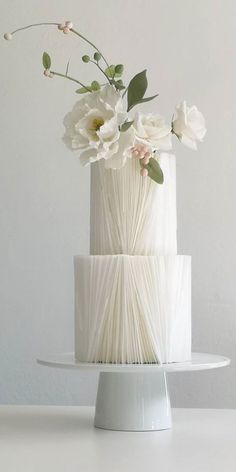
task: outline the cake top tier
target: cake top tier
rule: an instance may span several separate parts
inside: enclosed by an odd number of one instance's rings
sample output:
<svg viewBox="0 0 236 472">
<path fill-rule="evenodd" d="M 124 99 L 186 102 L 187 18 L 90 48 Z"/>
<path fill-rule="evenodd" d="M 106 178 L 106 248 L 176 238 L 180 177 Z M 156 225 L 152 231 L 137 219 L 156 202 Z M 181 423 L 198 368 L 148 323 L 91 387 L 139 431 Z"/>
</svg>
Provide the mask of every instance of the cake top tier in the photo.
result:
<svg viewBox="0 0 236 472">
<path fill-rule="evenodd" d="M 117 254 L 146 255 L 177 254 L 176 200 L 176 167 L 175 156 L 162 153 L 159 159 L 165 178 L 163 185 L 158 185 L 151 179 L 145 179 L 140 176 L 138 159 L 129 159 L 124 167 L 118 170 L 104 168 L 104 161 L 95 162 L 91 168 L 91 206 L 90 229 L 90 254 L 97 254 L 106 255 Z"/>
</svg>

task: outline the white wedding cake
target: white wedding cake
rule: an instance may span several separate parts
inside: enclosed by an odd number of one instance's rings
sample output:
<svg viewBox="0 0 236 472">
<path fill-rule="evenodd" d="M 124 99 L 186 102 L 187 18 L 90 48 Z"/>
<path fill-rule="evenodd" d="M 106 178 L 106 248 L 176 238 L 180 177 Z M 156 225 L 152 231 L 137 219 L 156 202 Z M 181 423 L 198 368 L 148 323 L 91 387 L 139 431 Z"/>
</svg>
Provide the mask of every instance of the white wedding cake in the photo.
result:
<svg viewBox="0 0 236 472">
<path fill-rule="evenodd" d="M 74 256 L 75 275 L 75 354 L 78 361 L 91 362 L 120 363 L 156 363 L 179 362 L 189 360 L 191 356 L 191 260 L 189 256 L 177 255 L 176 230 L 176 181 L 175 156 L 163 153 L 160 157 L 159 162 L 165 176 L 164 185 L 157 185 L 152 179 L 144 179 L 139 175 L 139 161 L 131 158 L 121 170 L 106 169 L 102 160 L 91 165 L 91 205 L 90 256 Z"/>
<path fill-rule="evenodd" d="M 146 95 L 148 87 L 147 70 L 143 69 L 132 77 L 128 83 L 123 76 L 124 65 L 108 61 L 94 43 L 74 27 L 70 20 L 63 23 L 36 23 L 4 33 L 4 37 L 8 42 L 18 32 L 31 28 L 50 25 L 66 35 L 72 34 L 89 45 L 90 53 L 81 57 L 83 64 L 92 63 L 102 79 L 92 76 L 90 82 L 82 83 L 80 78 L 70 76 L 68 61 L 65 73 L 56 71 L 49 54 L 45 51 L 42 56 L 43 74 L 50 79 L 60 77 L 76 84 L 75 93 L 83 96 L 64 117 L 65 132 L 63 138 L 67 148 L 79 153 L 82 165 L 91 165 L 91 203 L 90 256 L 74 256 L 75 279 L 75 356 L 78 361 L 112 363 L 162 363 L 188 361 L 191 356 L 191 260 L 189 256 L 177 255 L 176 200 L 176 180 L 175 157 L 168 152 L 172 150 L 172 137 L 176 138 L 183 144 L 195 150 L 206 134 L 205 119 L 196 106 L 189 106 L 184 99 L 176 106 L 169 123 L 158 113 L 145 113 L 138 111 L 133 115 L 133 109 L 157 98 L 159 94 Z"/>
</svg>

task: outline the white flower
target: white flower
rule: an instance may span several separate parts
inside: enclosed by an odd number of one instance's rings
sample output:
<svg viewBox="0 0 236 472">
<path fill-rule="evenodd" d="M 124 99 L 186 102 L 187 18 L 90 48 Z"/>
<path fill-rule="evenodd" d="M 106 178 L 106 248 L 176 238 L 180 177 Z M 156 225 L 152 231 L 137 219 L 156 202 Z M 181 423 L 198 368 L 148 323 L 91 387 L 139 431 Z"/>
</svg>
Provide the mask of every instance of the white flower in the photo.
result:
<svg viewBox="0 0 236 472">
<path fill-rule="evenodd" d="M 130 127 L 127 131 L 123 132 L 120 133 L 120 137 L 119 138 L 117 152 L 110 158 L 105 161 L 105 168 L 119 169 L 124 166 L 128 158 L 132 158 L 132 152 L 131 150 L 134 144 L 135 139 L 135 135 L 133 127 Z"/>
<path fill-rule="evenodd" d="M 73 23 L 70 21 L 66 21 L 65 24 L 65 26 L 69 28 L 70 29 L 74 28 L 73 27 Z"/>
<path fill-rule="evenodd" d="M 80 157 L 82 164 L 86 165 L 95 161 L 102 159 L 108 160 L 114 157 L 112 161 L 114 166 L 116 165 L 120 166 L 119 149 L 128 147 L 131 136 L 131 132 L 124 136 L 127 132 L 120 133 L 119 127 L 125 120 L 127 115 L 120 93 L 115 91 L 113 86 L 107 85 L 101 91 L 91 93 L 76 103 L 71 112 L 65 116 L 64 123 L 66 129 L 64 137 L 64 141 L 69 148 L 73 150 L 82 150 Z M 130 147 L 133 143 L 131 138 Z"/>
<path fill-rule="evenodd" d="M 205 120 L 201 112 L 199 112 L 196 106 L 188 107 L 185 100 L 176 107 L 176 117 L 172 124 L 173 128 L 173 131 L 182 143 L 191 148 L 196 150 L 197 148 L 196 140 L 202 141 L 206 133 Z"/>
<path fill-rule="evenodd" d="M 161 115 L 148 114 L 146 115 L 138 113 L 135 118 L 133 126 L 135 127 L 136 141 L 150 146 L 154 149 L 159 150 L 169 150 L 172 148 L 171 135 L 171 127 L 165 123 L 164 119 Z"/>
</svg>

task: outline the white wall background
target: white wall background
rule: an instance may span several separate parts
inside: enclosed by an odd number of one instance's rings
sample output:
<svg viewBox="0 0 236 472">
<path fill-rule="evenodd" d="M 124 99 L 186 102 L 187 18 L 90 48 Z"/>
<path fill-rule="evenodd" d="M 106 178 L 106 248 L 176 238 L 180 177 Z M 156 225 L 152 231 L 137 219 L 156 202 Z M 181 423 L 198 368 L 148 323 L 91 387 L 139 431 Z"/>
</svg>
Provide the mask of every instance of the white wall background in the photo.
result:
<svg viewBox="0 0 236 472">
<path fill-rule="evenodd" d="M 182 406 L 236 408 L 236 310 L 235 270 L 236 160 L 236 65 L 235 61 L 236 41 L 235 24 L 236 0 L 85 0 L 0 0 L 0 29 L 2 33 L 22 25 L 40 21 L 62 21 L 71 19 L 79 30 L 89 36 L 113 62 L 126 64 L 127 79 L 147 66 L 151 93 L 161 92 L 157 101 L 145 105 L 145 110 L 159 111 L 170 120 L 175 103 L 184 98 L 191 104 L 196 103 L 207 119 L 208 133 L 197 154 L 177 144 L 178 166 L 178 225 L 179 253 L 192 254 L 193 260 L 193 350 L 224 354 L 232 357 L 232 367 L 203 373 L 171 375 L 170 382 L 174 405 Z M 0 259 L 0 403 L 16 403 L 89 404 L 94 402 L 97 379 L 95 375 L 48 369 L 36 365 L 35 359 L 41 353 L 73 350 L 73 254 L 88 252 L 89 228 L 89 170 L 81 168 L 77 157 L 66 149 L 60 138 L 63 133 L 62 119 L 77 98 L 74 85 L 61 79 L 46 80 L 42 75 L 41 56 L 44 49 L 52 54 L 55 70 L 64 71 L 67 60 L 71 58 L 71 73 L 85 80 L 91 77 L 91 65 L 82 65 L 81 55 L 90 51 L 73 35 L 66 36 L 51 28 L 41 28 L 17 34 L 11 42 L 0 41 L 1 72 L 0 77 L 0 128 L 1 132 L 0 179 L 1 238 Z"/>
</svg>

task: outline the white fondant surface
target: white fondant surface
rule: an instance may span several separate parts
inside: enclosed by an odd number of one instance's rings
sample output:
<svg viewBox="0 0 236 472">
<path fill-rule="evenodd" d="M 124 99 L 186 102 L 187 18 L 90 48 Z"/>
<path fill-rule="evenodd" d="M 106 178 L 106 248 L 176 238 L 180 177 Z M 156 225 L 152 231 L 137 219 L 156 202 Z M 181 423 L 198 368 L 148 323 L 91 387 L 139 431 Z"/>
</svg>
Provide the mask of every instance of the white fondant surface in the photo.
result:
<svg viewBox="0 0 236 472">
<path fill-rule="evenodd" d="M 103 255 L 112 254 L 146 255 L 177 254 L 176 227 L 176 167 L 175 156 L 164 153 L 159 157 L 159 162 L 164 174 L 164 182 L 161 186 L 149 178 L 140 177 L 140 165 L 137 159 L 129 159 L 123 168 L 119 170 L 105 169 L 103 160 L 92 164 L 91 169 L 91 210 L 90 233 L 90 253 Z"/>
<path fill-rule="evenodd" d="M 75 256 L 74 262 L 75 268 L 75 346 L 76 358 L 81 361 L 94 362 L 132 363 L 157 362 L 182 362 L 191 359 L 191 258 L 187 256 L 137 256 L 117 255 L 115 256 Z"/>
</svg>

